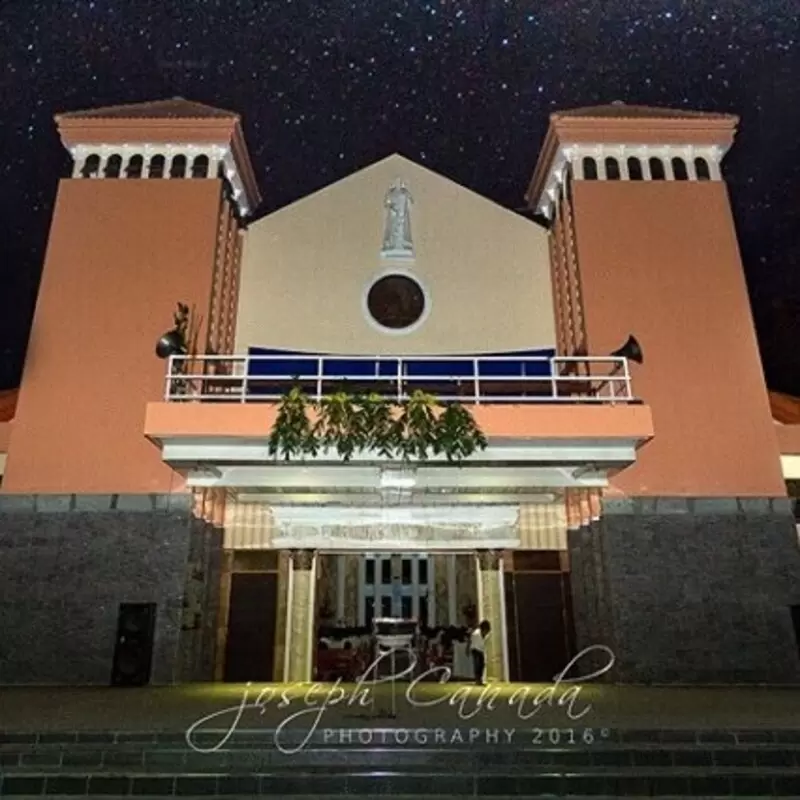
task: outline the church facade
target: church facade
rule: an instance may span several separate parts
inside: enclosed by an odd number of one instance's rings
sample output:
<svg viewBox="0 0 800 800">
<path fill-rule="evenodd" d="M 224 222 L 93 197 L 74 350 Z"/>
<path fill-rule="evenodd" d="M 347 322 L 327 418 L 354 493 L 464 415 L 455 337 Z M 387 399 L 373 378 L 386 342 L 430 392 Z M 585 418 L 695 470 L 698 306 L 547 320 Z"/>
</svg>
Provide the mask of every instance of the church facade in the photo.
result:
<svg viewBox="0 0 800 800">
<path fill-rule="evenodd" d="M 533 219 L 509 211 L 396 154 L 254 222 L 261 196 L 237 115 L 180 99 L 63 114 L 55 119 L 75 169 L 59 186 L 22 385 L 0 420 L 0 534 L 6 591 L 0 605 L 0 683 L 72 684 L 289 681 L 356 677 L 368 659 L 374 619 L 415 620 L 418 669 L 443 666 L 468 678 L 464 633 L 481 618 L 491 622 L 486 675 L 495 681 L 549 681 L 578 656 L 577 671 L 599 670 L 603 680 L 638 683 L 794 683 L 800 679 L 800 555 L 790 492 L 800 475 L 800 423 L 776 420 L 765 384 L 721 162 L 735 138 L 735 116 L 613 105 L 554 114 L 525 198 Z M 397 410 L 418 402 L 434 417 L 456 407 L 476 424 L 484 444 L 455 459 L 439 451 L 408 456 L 364 444 L 345 455 L 327 440 L 288 456 L 271 446 L 291 409 L 290 390 L 310 422 L 343 401 Z"/>
</svg>

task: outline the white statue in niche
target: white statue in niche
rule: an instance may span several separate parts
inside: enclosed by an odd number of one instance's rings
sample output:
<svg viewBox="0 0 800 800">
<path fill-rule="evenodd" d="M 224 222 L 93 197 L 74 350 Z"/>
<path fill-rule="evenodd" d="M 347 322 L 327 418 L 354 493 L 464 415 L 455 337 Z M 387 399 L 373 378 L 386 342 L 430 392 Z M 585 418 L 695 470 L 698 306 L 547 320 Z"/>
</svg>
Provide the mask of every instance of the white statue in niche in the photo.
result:
<svg viewBox="0 0 800 800">
<path fill-rule="evenodd" d="M 404 182 L 395 182 L 387 193 L 384 204 L 386 211 L 386 218 L 383 243 L 381 255 L 387 258 L 414 258 L 414 250 L 411 231 L 411 207 L 413 203 L 412 195 Z"/>
</svg>

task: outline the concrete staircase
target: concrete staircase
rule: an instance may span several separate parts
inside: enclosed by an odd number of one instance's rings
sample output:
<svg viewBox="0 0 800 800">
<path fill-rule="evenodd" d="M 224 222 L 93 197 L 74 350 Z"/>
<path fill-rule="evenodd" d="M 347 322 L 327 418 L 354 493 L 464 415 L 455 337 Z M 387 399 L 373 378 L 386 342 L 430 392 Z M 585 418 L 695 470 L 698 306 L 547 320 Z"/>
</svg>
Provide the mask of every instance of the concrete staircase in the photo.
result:
<svg viewBox="0 0 800 800">
<path fill-rule="evenodd" d="M 800 730 L 712 731 L 680 730 L 596 730 L 591 743 L 584 742 L 579 728 L 571 734 L 547 730 L 540 735 L 518 729 L 512 742 L 461 744 L 414 744 L 425 732 L 417 728 L 408 743 L 398 744 L 391 728 L 368 747 L 359 744 L 357 734 L 348 734 L 349 742 L 325 743 L 320 733 L 298 752 L 286 754 L 275 748 L 274 732 L 238 730 L 217 752 L 201 753 L 189 747 L 182 733 L 0 733 L 0 796 L 21 798 L 93 796 L 109 798 L 223 797 L 338 798 L 345 796 L 438 798 L 583 797 L 800 797 Z M 209 748 L 219 743 L 225 732 L 197 735 L 193 744 Z M 283 747 L 299 743 L 305 731 L 287 737 L 283 731 Z M 428 731 L 428 742 L 436 739 L 434 731 Z"/>
</svg>

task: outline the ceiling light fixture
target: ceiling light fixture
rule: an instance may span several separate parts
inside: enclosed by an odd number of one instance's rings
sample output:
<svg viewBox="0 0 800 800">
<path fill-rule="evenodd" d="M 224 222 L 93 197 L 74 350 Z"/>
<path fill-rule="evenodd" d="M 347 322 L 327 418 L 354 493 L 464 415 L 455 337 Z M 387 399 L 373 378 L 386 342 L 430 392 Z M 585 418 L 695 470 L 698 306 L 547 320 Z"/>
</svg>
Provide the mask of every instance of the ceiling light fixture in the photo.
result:
<svg viewBox="0 0 800 800">
<path fill-rule="evenodd" d="M 416 486 L 416 479 L 413 473 L 409 471 L 393 470 L 385 470 L 381 472 L 380 481 L 380 487 L 383 489 L 409 489 Z"/>
</svg>

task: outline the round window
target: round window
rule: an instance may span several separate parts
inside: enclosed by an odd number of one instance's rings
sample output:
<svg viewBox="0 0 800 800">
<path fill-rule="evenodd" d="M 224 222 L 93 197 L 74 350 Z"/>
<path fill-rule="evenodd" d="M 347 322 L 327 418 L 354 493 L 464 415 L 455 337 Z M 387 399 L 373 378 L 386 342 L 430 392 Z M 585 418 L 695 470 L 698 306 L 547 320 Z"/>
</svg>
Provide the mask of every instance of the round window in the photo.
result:
<svg viewBox="0 0 800 800">
<path fill-rule="evenodd" d="M 374 320 L 383 327 L 394 330 L 400 330 L 411 327 L 420 320 L 426 309 L 426 298 L 422 288 L 415 280 L 405 275 L 393 274 L 382 277 L 373 284 L 367 295 L 367 309 Z"/>
</svg>

